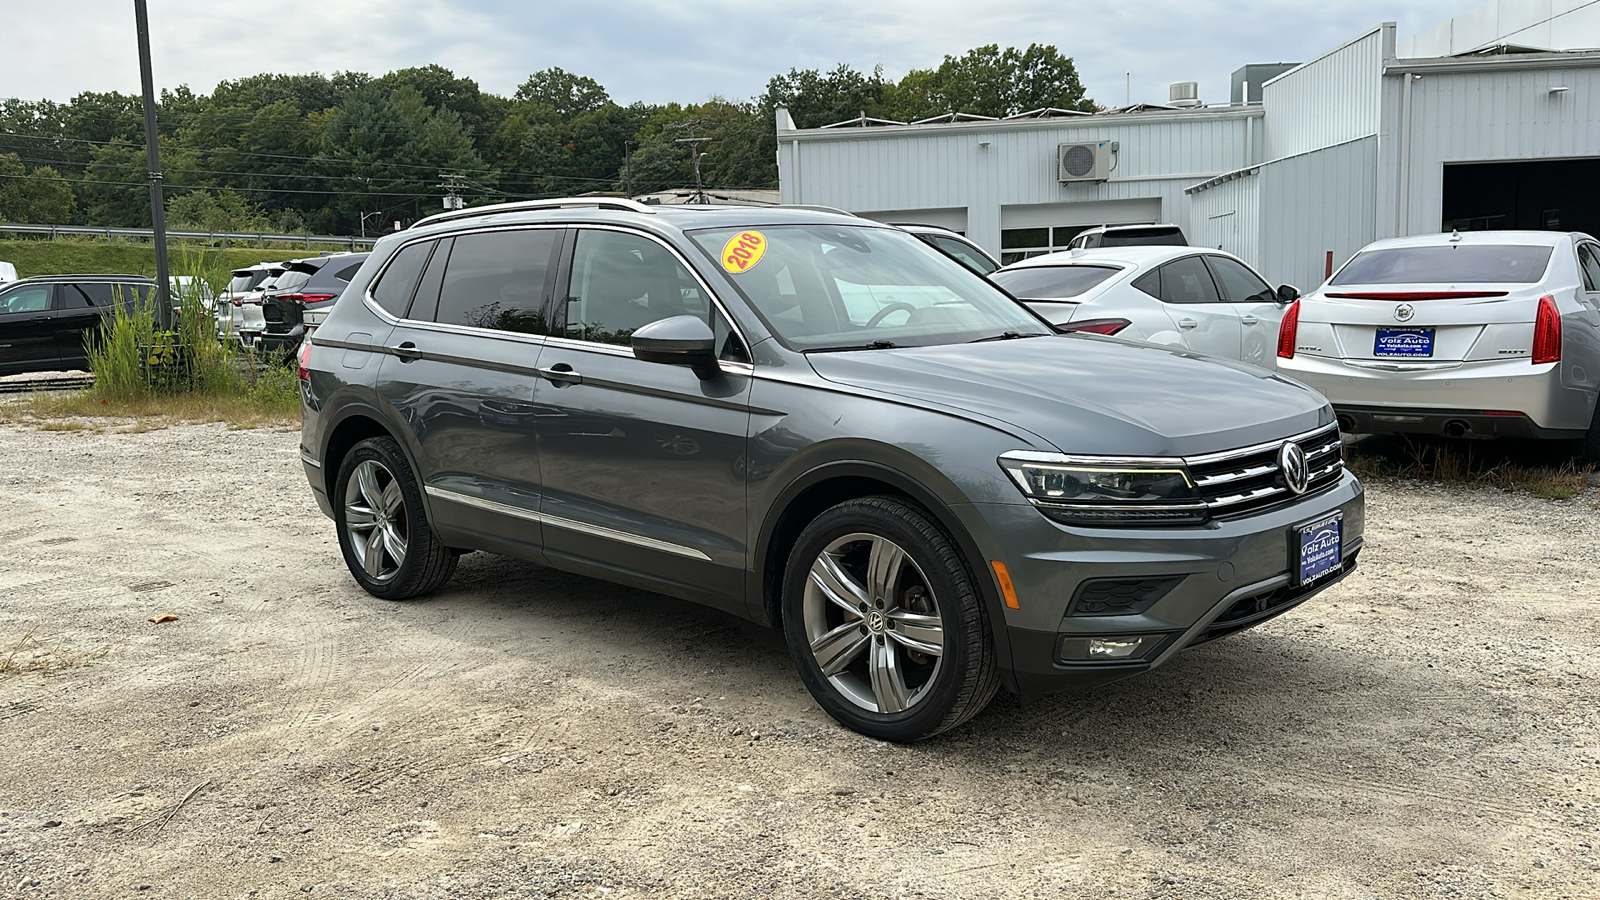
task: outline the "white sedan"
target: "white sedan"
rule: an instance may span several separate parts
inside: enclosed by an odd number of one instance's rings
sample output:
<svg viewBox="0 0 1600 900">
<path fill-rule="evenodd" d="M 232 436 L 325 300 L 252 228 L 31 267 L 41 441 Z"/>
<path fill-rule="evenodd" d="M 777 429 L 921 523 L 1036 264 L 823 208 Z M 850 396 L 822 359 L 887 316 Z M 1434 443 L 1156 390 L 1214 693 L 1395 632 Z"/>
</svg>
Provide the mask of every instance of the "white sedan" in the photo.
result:
<svg viewBox="0 0 1600 900">
<path fill-rule="evenodd" d="M 1182 246 L 1144 246 L 1065 251 L 1029 258 L 1004 267 L 988 277 L 1062 330 L 1091 332 L 1174 346 L 1271 368 L 1275 366 L 1279 324 L 1285 307 L 1299 296 L 1293 287 L 1270 288 L 1265 280 L 1237 257 L 1219 250 Z"/>
</svg>

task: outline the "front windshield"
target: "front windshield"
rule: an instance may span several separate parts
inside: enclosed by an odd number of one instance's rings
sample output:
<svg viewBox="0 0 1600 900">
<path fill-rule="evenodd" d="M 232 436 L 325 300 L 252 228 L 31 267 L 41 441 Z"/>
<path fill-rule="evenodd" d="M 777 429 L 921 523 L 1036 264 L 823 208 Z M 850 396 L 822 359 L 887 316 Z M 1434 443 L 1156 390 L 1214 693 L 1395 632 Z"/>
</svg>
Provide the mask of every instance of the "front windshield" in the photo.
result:
<svg viewBox="0 0 1600 900">
<path fill-rule="evenodd" d="M 897 346 L 928 346 L 993 338 L 1052 334 L 1048 326 L 975 273 L 908 234 L 893 229 L 847 225 L 819 224 L 694 231 L 690 237 L 728 272 L 731 280 L 783 342 L 802 351 L 842 350 Z"/>
</svg>

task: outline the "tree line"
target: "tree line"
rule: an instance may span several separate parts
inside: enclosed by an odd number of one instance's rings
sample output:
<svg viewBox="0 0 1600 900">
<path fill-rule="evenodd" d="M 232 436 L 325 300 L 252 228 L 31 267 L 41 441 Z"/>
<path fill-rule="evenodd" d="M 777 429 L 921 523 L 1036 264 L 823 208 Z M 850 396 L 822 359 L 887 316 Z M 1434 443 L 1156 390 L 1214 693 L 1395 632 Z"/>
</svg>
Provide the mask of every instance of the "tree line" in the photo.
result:
<svg viewBox="0 0 1600 900">
<path fill-rule="evenodd" d="M 911 122 L 953 111 L 1000 117 L 1042 107 L 1093 111 L 1072 61 L 1053 46 L 1035 44 L 1023 49 L 982 46 L 896 80 L 841 64 L 831 70 L 793 70 L 770 79 L 763 95 L 744 101 L 715 97 L 700 104 L 617 104 L 597 80 L 552 67 L 533 73 L 509 98 L 496 95 L 436 64 L 374 76 L 353 72 L 301 75 L 264 74 L 218 84 L 208 95 L 182 87 L 161 92 L 157 114 L 169 227 L 176 229 L 350 234 L 380 231 L 440 210 L 444 179 L 457 183 L 467 204 L 607 191 L 645 193 L 694 185 L 688 138 L 707 138 L 700 170 L 707 189 L 777 188 L 775 110 L 786 107 L 799 128 L 817 127 L 862 116 Z M 126 227 L 150 226 L 142 109 L 137 95 L 87 92 L 67 101 L 0 99 L 0 221 Z"/>
</svg>

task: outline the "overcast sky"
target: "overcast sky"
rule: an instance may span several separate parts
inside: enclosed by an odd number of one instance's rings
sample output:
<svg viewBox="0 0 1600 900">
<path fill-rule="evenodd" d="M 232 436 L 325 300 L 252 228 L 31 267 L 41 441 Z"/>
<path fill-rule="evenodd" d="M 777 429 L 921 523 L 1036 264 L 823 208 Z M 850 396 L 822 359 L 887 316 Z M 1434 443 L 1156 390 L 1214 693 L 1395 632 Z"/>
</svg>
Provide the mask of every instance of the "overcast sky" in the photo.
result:
<svg viewBox="0 0 1600 900">
<path fill-rule="evenodd" d="M 744 100 L 762 92 L 769 77 L 796 68 L 830 68 L 842 61 L 865 71 L 879 64 L 891 80 L 979 45 L 1053 44 L 1075 59 L 1090 97 L 1109 106 L 1122 104 L 1130 71 L 1132 100 L 1165 102 L 1170 81 L 1197 80 L 1206 102 L 1227 102 L 1230 72 L 1249 62 L 1305 61 L 1386 21 L 1397 21 L 1403 39 L 1476 5 L 1482 0 L 1154 0 L 973 2 L 969 0 L 723 0 L 570 2 L 486 0 L 149 0 L 157 89 L 185 84 L 208 93 L 218 81 L 257 74 L 360 71 L 378 75 L 394 69 L 437 63 L 495 93 L 508 96 L 532 71 L 554 66 L 597 79 L 617 102 L 698 102 L 715 95 Z M 67 100 L 82 91 L 140 92 L 132 0 L 0 0 L 6 62 L 0 80 L 0 96 Z"/>
</svg>

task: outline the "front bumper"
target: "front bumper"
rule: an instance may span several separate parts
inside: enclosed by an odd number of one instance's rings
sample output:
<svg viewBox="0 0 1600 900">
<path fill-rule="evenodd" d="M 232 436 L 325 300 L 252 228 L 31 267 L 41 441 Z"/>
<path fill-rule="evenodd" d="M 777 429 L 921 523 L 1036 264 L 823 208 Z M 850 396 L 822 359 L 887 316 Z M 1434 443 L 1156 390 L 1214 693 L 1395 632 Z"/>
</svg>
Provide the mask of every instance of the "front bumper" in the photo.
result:
<svg viewBox="0 0 1600 900">
<path fill-rule="evenodd" d="M 1077 528 L 1055 524 L 1028 505 L 981 504 L 981 513 L 1003 546 L 999 556 L 1009 571 L 1021 609 L 1004 611 L 1011 663 L 1004 675 L 1008 687 L 1024 698 L 1119 680 L 1163 664 L 1181 649 L 1253 626 L 1295 607 L 1352 572 L 1364 536 L 1364 494 L 1358 481 L 1346 471 L 1333 487 L 1272 510 L 1198 527 L 1154 529 Z M 1341 569 L 1299 589 L 1291 584 L 1292 529 L 1336 512 L 1342 513 Z M 1074 615 L 1082 589 L 1105 580 L 1159 579 L 1173 583 L 1151 606 L 1120 615 Z M 1064 645 L 1089 638 L 1110 640 L 1142 635 L 1150 638 L 1135 657 L 1124 660 L 1080 661 L 1067 658 Z"/>
<path fill-rule="evenodd" d="M 1519 413 L 1525 424 L 1483 422 L 1485 435 L 1567 437 L 1580 435 L 1587 429 L 1595 402 L 1594 392 L 1564 385 L 1559 363 L 1531 364 L 1526 358 L 1468 361 L 1446 368 L 1409 368 L 1397 363 L 1393 369 L 1380 368 L 1375 360 L 1350 361 L 1297 354 L 1293 359 L 1278 359 L 1278 373 L 1295 379 L 1325 395 L 1340 415 L 1353 415 L 1358 411 L 1393 415 L 1398 418 L 1352 420 L 1344 430 L 1366 433 L 1408 432 L 1445 434 L 1445 424 L 1464 415 L 1481 419 L 1512 419 L 1516 416 L 1484 416 L 1486 411 Z M 1410 419 L 1420 416 L 1427 420 L 1420 423 Z"/>
</svg>

